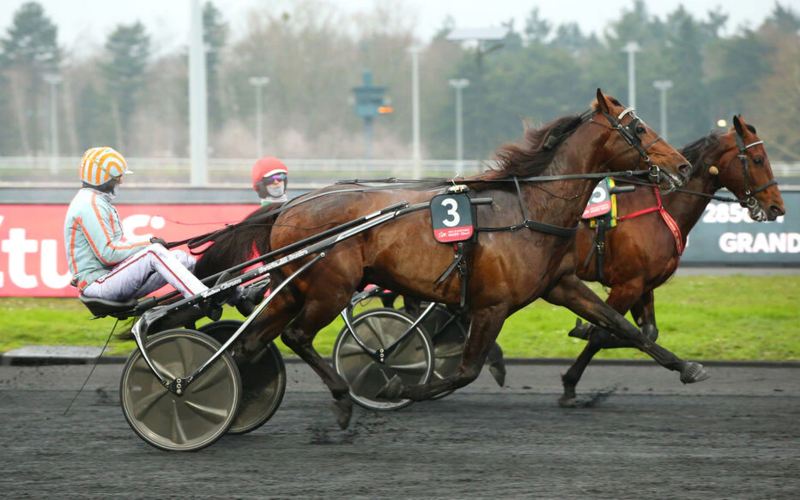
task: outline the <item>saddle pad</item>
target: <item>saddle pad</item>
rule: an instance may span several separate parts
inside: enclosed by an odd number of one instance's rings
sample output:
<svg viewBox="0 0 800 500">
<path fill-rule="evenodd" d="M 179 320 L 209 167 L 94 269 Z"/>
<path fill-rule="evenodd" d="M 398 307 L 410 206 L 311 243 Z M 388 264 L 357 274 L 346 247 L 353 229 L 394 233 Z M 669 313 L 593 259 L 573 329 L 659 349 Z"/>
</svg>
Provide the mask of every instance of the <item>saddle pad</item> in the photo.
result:
<svg viewBox="0 0 800 500">
<path fill-rule="evenodd" d="M 616 223 L 616 194 L 611 194 L 610 189 L 615 186 L 613 178 L 605 178 L 599 182 L 595 188 L 587 205 L 582 215 L 582 219 L 593 219 L 610 214 L 612 221 L 612 228 Z"/>
<path fill-rule="evenodd" d="M 441 243 L 451 243 L 463 241 L 470 239 L 475 231 L 470 200 L 466 194 L 441 194 L 432 198 L 430 204 L 430 211 L 434 238 Z"/>
</svg>

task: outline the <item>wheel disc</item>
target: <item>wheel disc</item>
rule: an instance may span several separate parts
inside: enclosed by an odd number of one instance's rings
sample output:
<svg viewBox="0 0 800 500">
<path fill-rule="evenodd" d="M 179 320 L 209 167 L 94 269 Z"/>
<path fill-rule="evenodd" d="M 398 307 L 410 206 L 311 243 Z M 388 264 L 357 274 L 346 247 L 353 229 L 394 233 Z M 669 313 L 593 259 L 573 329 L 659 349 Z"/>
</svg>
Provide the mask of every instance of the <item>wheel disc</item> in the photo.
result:
<svg viewBox="0 0 800 500">
<path fill-rule="evenodd" d="M 194 451 L 208 446 L 224 435 L 234 419 L 241 396 L 241 381 L 237 366 L 226 352 L 206 371 L 188 385 L 181 396 L 177 396 L 164 387 L 148 366 L 138 349 L 130 357 L 123 370 L 120 386 L 120 399 L 124 415 L 132 429 L 144 440 L 153 446 L 166 451 Z M 220 345 L 208 336 L 194 330 L 176 329 L 163 332 L 152 337 L 147 341 L 146 348 L 155 366 L 168 379 L 187 376 L 201 366 L 219 349 Z"/>
<path fill-rule="evenodd" d="M 334 362 L 336 371 L 345 379 L 350 387 L 351 396 L 357 404 L 373 410 L 392 410 L 407 406 L 412 400 L 386 400 L 377 396 L 394 376 L 398 376 L 404 385 L 414 385 L 428 383 L 433 369 L 433 347 L 425 331 L 418 327 L 381 363 L 369 356 L 356 341 L 349 329 L 346 325 L 340 333 L 334 347 Z M 395 343 L 414 321 L 409 315 L 394 309 L 380 308 L 367 311 L 355 317 L 352 322 L 355 331 L 364 344 L 373 350 L 385 349 Z"/>
<path fill-rule="evenodd" d="M 460 368 L 463 346 L 468 334 L 467 330 L 460 320 L 449 311 L 445 305 L 437 304 L 422 323 L 425 330 L 429 335 L 434 345 L 435 363 L 432 379 L 438 380 L 455 375 Z M 434 396 L 433 400 L 442 398 L 452 393 L 453 390 Z"/>
<path fill-rule="evenodd" d="M 271 342 L 249 362 L 245 364 L 237 363 L 241 376 L 243 386 L 241 403 L 233 423 L 227 432 L 231 434 L 244 434 L 252 431 L 262 426 L 272 417 L 279 407 L 285 392 L 286 384 L 286 374 L 285 365 L 281 354 L 274 342 Z M 243 322 L 234 320 L 224 320 L 205 324 L 198 330 L 209 335 L 222 344 L 228 340 L 239 328 Z"/>
</svg>

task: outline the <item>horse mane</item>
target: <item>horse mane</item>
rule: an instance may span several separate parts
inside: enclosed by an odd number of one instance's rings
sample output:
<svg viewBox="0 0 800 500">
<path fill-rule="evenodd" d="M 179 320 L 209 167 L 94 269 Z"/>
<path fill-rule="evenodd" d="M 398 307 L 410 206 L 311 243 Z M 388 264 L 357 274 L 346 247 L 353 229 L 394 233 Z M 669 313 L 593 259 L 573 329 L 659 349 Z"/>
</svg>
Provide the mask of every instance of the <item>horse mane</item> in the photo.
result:
<svg viewBox="0 0 800 500">
<path fill-rule="evenodd" d="M 717 132 L 711 132 L 711 133 L 686 145 L 678 151 L 684 156 L 693 166 L 703 164 L 707 156 L 719 146 L 721 133 Z M 754 134 L 756 134 L 756 128 L 748 123 L 745 127 Z M 695 172 L 699 172 L 699 169 L 694 169 Z"/>
<path fill-rule="evenodd" d="M 485 178 L 504 178 L 513 176 L 526 177 L 541 175 L 551 163 L 558 151 L 559 147 L 589 116 L 588 112 L 580 115 L 568 115 L 552 121 L 538 128 L 526 126 L 522 143 L 511 143 L 501 146 L 495 156 L 496 162 L 491 171 L 485 174 Z M 591 106 L 590 112 L 598 110 L 599 106 L 596 100 Z M 615 99 L 611 98 L 612 102 L 619 105 Z"/>
<path fill-rule="evenodd" d="M 721 133 L 716 132 L 711 132 L 710 134 L 694 141 L 686 145 L 678 151 L 694 166 L 702 164 L 707 156 L 719 146 Z M 693 169 L 698 173 L 700 169 Z"/>
<path fill-rule="evenodd" d="M 497 164 L 492 168 L 495 174 L 490 177 L 501 178 L 516 176 L 525 177 L 541 175 L 553 160 L 561 143 L 574 132 L 583 121 L 583 117 L 578 115 L 571 115 L 556 119 L 538 128 L 526 127 L 522 144 L 509 143 L 501 146 L 496 155 Z"/>
</svg>

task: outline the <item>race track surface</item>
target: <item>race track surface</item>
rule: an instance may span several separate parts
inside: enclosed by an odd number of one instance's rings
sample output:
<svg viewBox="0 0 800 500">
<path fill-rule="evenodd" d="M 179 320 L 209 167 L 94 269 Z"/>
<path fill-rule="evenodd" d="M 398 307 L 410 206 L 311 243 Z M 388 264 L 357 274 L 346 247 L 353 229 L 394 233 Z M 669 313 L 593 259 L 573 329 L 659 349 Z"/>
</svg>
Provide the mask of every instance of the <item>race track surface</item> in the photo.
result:
<svg viewBox="0 0 800 500">
<path fill-rule="evenodd" d="M 709 366 L 710 381 L 683 387 L 675 375 L 651 363 L 635 365 L 593 365 L 587 372 L 581 394 L 590 405 L 577 409 L 561 409 L 555 403 L 565 365 L 510 365 L 506 388 L 499 389 L 485 372 L 473 385 L 442 400 L 416 404 L 397 412 L 375 413 L 356 407 L 350 429 L 340 431 L 329 408 L 331 399 L 317 378 L 303 364 L 289 363 L 289 384 L 282 406 L 267 425 L 245 436 L 226 436 L 211 447 L 195 453 L 164 453 L 144 443 L 128 427 L 118 403 L 119 365 L 100 365 L 66 417 L 62 414 L 89 372 L 91 366 L 0 367 L 0 497 L 13 498 L 491 498 L 587 498 L 764 499 L 797 498 L 800 487 L 800 367 Z"/>
</svg>

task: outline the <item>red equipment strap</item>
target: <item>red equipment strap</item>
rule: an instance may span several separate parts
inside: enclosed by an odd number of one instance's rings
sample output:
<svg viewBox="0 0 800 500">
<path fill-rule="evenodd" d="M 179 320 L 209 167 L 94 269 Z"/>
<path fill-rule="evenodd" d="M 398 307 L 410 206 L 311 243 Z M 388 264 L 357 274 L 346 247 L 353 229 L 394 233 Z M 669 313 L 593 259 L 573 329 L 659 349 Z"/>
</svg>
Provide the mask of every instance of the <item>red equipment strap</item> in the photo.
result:
<svg viewBox="0 0 800 500">
<path fill-rule="evenodd" d="M 651 212 L 658 211 L 665 223 L 672 233 L 675 241 L 677 253 L 680 258 L 685 248 L 683 243 L 682 236 L 679 226 L 677 224 L 664 208 L 660 196 L 658 185 L 654 185 L 654 190 L 657 202 L 657 206 L 652 207 L 642 210 L 623 216 L 618 217 L 617 220 L 620 221 L 637 217 Z"/>
</svg>

